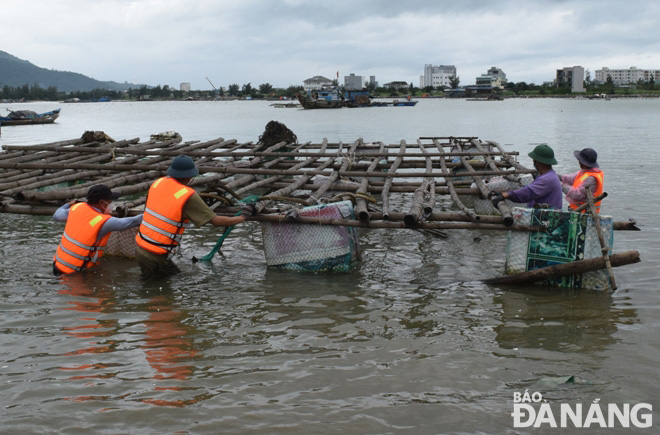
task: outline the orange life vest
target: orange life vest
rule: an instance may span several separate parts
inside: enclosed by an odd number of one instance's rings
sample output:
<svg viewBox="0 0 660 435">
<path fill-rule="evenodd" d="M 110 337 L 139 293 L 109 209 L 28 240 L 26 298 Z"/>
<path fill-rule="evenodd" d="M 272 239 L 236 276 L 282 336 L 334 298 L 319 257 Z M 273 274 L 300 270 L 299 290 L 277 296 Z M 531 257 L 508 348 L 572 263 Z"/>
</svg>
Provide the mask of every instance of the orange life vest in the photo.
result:
<svg viewBox="0 0 660 435">
<path fill-rule="evenodd" d="M 143 219 L 136 236 L 137 245 L 148 252 L 160 255 L 171 255 L 181 239 L 185 229 L 189 226 L 189 221 L 183 218 L 183 209 L 188 199 L 195 193 L 194 189 L 185 186 L 169 176 L 156 180 L 151 186 L 148 193 Z"/>
<path fill-rule="evenodd" d="M 594 198 L 598 197 L 603 193 L 604 177 L 604 173 L 600 170 L 596 171 L 592 169 L 582 169 L 576 176 L 573 183 L 573 188 L 577 188 L 583 184 L 585 180 L 589 177 L 594 177 L 596 181 L 596 188 L 594 192 L 592 192 Z M 576 204 L 569 204 L 569 210 L 573 210 L 577 208 L 584 203 L 580 203 Z M 601 200 L 594 203 L 597 213 L 600 213 Z"/>
<path fill-rule="evenodd" d="M 64 273 L 68 274 L 96 266 L 103 255 L 110 233 L 106 234 L 101 240 L 96 240 L 103 225 L 111 216 L 102 213 L 85 203 L 79 203 L 71 206 L 63 235 L 54 257 L 54 261 L 57 269 Z"/>
</svg>

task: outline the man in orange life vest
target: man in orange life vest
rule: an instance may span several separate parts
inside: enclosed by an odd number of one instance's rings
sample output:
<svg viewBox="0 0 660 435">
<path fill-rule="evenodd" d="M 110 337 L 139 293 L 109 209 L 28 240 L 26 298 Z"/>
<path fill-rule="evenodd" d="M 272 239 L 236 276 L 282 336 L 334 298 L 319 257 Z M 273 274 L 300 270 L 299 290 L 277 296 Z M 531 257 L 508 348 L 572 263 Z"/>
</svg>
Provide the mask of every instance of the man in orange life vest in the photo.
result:
<svg viewBox="0 0 660 435">
<path fill-rule="evenodd" d="M 597 161 L 597 152 L 590 148 L 585 148 L 580 151 L 574 151 L 574 155 L 577 159 L 580 165 L 581 170 L 573 174 L 563 175 L 559 175 L 562 185 L 563 192 L 566 193 L 566 198 L 569 203 L 569 210 L 574 210 L 587 202 L 587 198 L 586 189 L 590 189 L 594 198 L 602 194 L 603 190 L 604 172 L 600 170 Z M 600 213 L 600 201 L 595 203 L 597 213 Z"/>
<path fill-rule="evenodd" d="M 253 213 L 255 205 L 245 205 L 240 216 L 228 217 L 216 215 L 204 202 L 198 194 L 188 185 L 199 172 L 190 156 L 176 156 L 167 171 L 167 176 L 156 180 L 149 189 L 145 208 L 144 218 L 136 236 L 136 257 L 141 269 L 141 278 L 148 279 L 174 274 L 180 271 L 171 258 L 191 220 L 197 227 L 210 223 L 218 228 L 237 224 L 245 221 L 245 216 Z"/>
<path fill-rule="evenodd" d="M 64 233 L 53 260 L 53 273 L 57 275 L 74 273 L 97 265 L 102 256 L 111 232 L 119 231 L 138 226 L 142 219 L 142 215 L 124 218 L 116 218 L 111 216 L 112 208 L 112 201 L 120 197 L 120 193 L 112 192 L 110 188 L 104 185 L 95 185 L 88 190 L 86 203 L 72 201 L 59 208 L 53 215 L 53 220 L 66 222 Z"/>
</svg>

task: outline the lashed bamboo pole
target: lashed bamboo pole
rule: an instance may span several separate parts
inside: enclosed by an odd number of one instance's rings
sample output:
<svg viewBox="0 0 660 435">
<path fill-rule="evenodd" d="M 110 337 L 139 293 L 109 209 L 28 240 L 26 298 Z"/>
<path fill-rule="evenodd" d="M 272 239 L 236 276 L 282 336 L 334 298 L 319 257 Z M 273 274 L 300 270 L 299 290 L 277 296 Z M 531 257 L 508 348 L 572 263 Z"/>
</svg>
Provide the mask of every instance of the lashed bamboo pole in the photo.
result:
<svg viewBox="0 0 660 435">
<path fill-rule="evenodd" d="M 240 187 L 248 185 L 248 191 L 256 189 L 259 182 L 252 182 L 257 179 L 257 174 L 246 174 L 244 171 L 238 174 L 245 175 L 226 184 L 227 189 L 236 190 Z M 265 159 L 262 157 L 256 157 L 250 161 L 247 167 L 244 166 L 240 169 L 249 169 L 250 167 L 259 165 Z M 274 166 L 284 158 L 278 158 L 265 162 L 262 166 L 262 168 L 269 168 Z M 266 149 L 277 149 L 289 145 L 284 141 L 276 144 Z M 295 151 L 301 149 L 304 145 L 299 144 L 295 147 Z"/>
<path fill-rule="evenodd" d="M 114 175 L 99 178 L 99 175 L 104 175 L 104 172 L 94 171 L 79 171 L 67 175 L 65 179 L 51 178 L 44 181 L 35 183 L 29 186 L 24 186 L 12 190 L 18 199 L 37 200 L 43 201 L 48 200 L 79 198 L 83 196 L 90 187 L 96 184 L 105 184 L 109 186 L 118 186 L 121 181 L 125 179 L 125 174 L 121 173 Z M 75 194 L 71 192 L 66 188 L 46 192 L 26 190 L 49 185 L 53 185 L 62 182 L 88 178 L 92 178 L 85 183 L 76 185 Z M 135 181 L 145 179 L 159 175 L 151 171 L 128 171 L 129 174 L 137 172 L 139 174 L 130 178 Z M 141 157 L 137 156 L 127 156 L 121 160 L 130 163 L 136 161 Z M 176 148 L 185 149 L 187 144 L 179 144 L 177 141 L 172 143 Z M 160 161 L 165 160 L 167 157 L 154 157 L 153 159 Z"/>
<path fill-rule="evenodd" d="M 610 257 L 610 248 L 604 236 L 600 222 L 600 216 L 595 206 L 593 195 L 590 189 L 588 187 L 585 191 L 587 197 L 587 201 L 594 223 L 597 233 L 601 249 L 602 256 L 606 267 L 612 290 L 616 290 L 617 288 L 616 282 L 613 273 Z"/>
<path fill-rule="evenodd" d="M 260 201 L 255 205 L 255 210 L 260 213 L 266 206 L 271 199 L 280 196 L 285 196 L 289 195 L 298 189 L 303 184 L 307 182 L 312 176 L 306 175 L 294 181 L 287 186 L 269 194 L 261 197 Z M 329 161 L 325 161 L 320 164 L 320 169 L 332 163 Z M 314 161 L 318 160 L 318 158 L 313 158 Z"/>
<path fill-rule="evenodd" d="M 579 213 L 590 208 L 589 202 L 587 202 L 584 204 L 571 211 L 578 213 Z M 595 202 L 601 201 L 604 199 L 608 196 L 608 192 L 603 192 L 602 194 L 592 200 Z"/>
<path fill-rule="evenodd" d="M 513 153 L 507 152 L 503 149 L 499 143 L 489 140 L 485 143 L 496 147 L 504 158 L 507 163 L 512 167 L 518 170 L 522 170 L 527 169 L 517 162 L 512 156 L 519 154 L 517 153 Z"/>
<path fill-rule="evenodd" d="M 480 140 L 476 139 L 473 139 L 469 142 L 480 151 L 484 157 L 486 165 L 493 170 L 499 170 L 497 163 L 493 160 L 491 152 L 490 152 L 484 148 Z M 514 175 L 505 175 L 504 178 L 510 181 L 516 181 Z M 479 167 L 475 163 L 471 163 L 473 167 Z M 501 152 L 496 154 L 502 154 Z M 510 156 L 506 156 L 510 158 Z"/>
<path fill-rule="evenodd" d="M 474 211 L 465 206 L 458 196 L 458 192 L 453 182 L 450 178 L 445 178 L 446 183 L 449 194 L 454 204 L 474 221 L 478 221 L 481 217 L 474 213 Z M 449 172 L 444 158 L 440 158 L 440 162 L 443 173 L 449 176 L 450 172 Z M 436 141 L 435 144 L 439 151 L 443 153 L 443 145 Z"/>
<path fill-rule="evenodd" d="M 257 181 L 241 188 L 235 191 L 239 195 L 251 191 L 255 189 L 267 186 L 270 184 L 283 178 L 282 176 L 272 176 L 261 180 Z M 293 170 L 297 170 L 302 168 L 318 160 L 318 157 L 313 157 L 303 161 L 298 161 L 296 165 L 291 168 Z M 297 148 L 303 149 L 304 146 Z"/>
<path fill-rule="evenodd" d="M 341 182 L 336 182 L 329 186 L 328 187 L 329 191 L 336 192 L 342 191 L 355 192 L 359 188 L 359 184 L 353 184 Z M 405 183 L 399 184 L 393 182 L 389 192 L 408 193 L 414 193 L 420 185 L 417 184 L 409 184 Z M 456 193 L 463 195 L 479 195 L 480 191 L 475 188 L 456 188 Z M 382 194 L 383 186 L 375 186 L 371 182 L 367 189 L 369 193 Z M 324 185 L 307 183 L 301 186 L 300 189 L 313 191 Z M 445 195 L 449 194 L 449 189 L 446 187 L 437 187 L 436 194 Z M 276 181 L 272 186 L 276 188 L 283 187 L 287 185 Z"/>
<path fill-rule="evenodd" d="M 419 223 L 411 227 L 402 221 L 374 221 L 364 222 L 357 220 L 352 220 L 328 218 L 320 218 L 300 216 L 295 216 L 293 220 L 287 219 L 285 215 L 259 215 L 246 218 L 249 220 L 258 221 L 264 221 L 278 223 L 290 223 L 320 225 L 341 226 L 345 226 L 367 228 L 397 228 L 401 229 L 405 228 L 414 229 L 473 229 L 503 231 L 539 231 L 542 227 L 534 226 L 527 226 L 519 225 L 507 226 L 499 224 L 480 223 L 470 222 L 429 222 Z"/>
<path fill-rule="evenodd" d="M 357 197 L 356 203 L 355 212 L 359 220 L 365 222 L 369 221 L 370 217 L 366 201 L 362 198 Z M 369 177 L 362 177 L 359 187 L 356 192 L 358 194 L 366 194 L 368 190 L 369 181 Z M 379 163 L 380 157 L 374 157 L 371 163 L 367 169 L 367 172 L 373 172 Z M 384 148 L 384 143 L 381 142 L 381 146 L 380 150 L 381 154 Z"/>
<path fill-rule="evenodd" d="M 381 194 L 382 196 L 382 208 L 383 218 L 387 220 L 390 212 L 389 207 L 389 197 L 390 191 L 394 177 L 397 175 L 397 170 L 399 166 L 403 160 L 403 156 L 405 152 L 407 144 L 405 140 L 401 140 L 399 151 L 397 156 L 390 167 L 387 172 L 387 177 Z"/>
<path fill-rule="evenodd" d="M 425 160 L 404 160 L 399 167 L 399 169 L 426 168 L 426 161 Z M 354 170 L 364 170 L 366 171 L 370 164 L 368 161 L 360 161 L 350 166 Z M 275 167 L 278 169 L 287 169 L 295 164 L 295 160 L 284 160 Z M 495 162 L 497 170 L 504 171 L 510 166 L 508 164 L 501 162 Z M 378 163 L 374 169 L 377 170 L 387 169 L 391 165 L 388 163 Z M 476 168 L 483 168 L 487 166 L 485 162 L 473 162 L 472 165 Z M 447 162 L 447 166 L 450 168 L 462 166 L 460 162 Z M 341 163 L 337 162 L 333 164 L 332 169 L 340 169 Z M 433 166 L 439 169 L 439 161 L 432 159 Z M 384 160 L 384 156 L 380 161 Z M 371 157 L 370 156 L 365 158 L 367 159 Z M 366 156 L 360 156 L 364 158 Z"/>
<path fill-rule="evenodd" d="M 328 179 L 324 181 L 320 187 L 309 196 L 307 203 L 307 205 L 313 205 L 318 202 L 323 195 L 324 195 L 337 179 L 339 176 L 339 171 L 333 171 L 328 175 Z M 349 155 L 355 152 L 355 151 L 362 140 L 360 139 L 354 141 L 349 149 Z M 340 167 L 340 171 L 347 169 L 350 162 L 348 158 L 344 158 Z M 336 154 L 335 159 L 341 155 L 343 150 L 343 143 L 340 141 Z"/>
<path fill-rule="evenodd" d="M 300 153 L 288 152 L 271 152 L 265 151 L 261 152 L 257 151 L 231 152 L 224 151 L 214 153 L 214 157 L 300 157 Z M 127 147 L 114 150 L 116 154 L 124 154 L 155 155 L 174 156 L 179 155 L 175 152 L 166 150 L 146 150 L 133 147 Z M 71 147 L 59 149 L 58 152 L 64 153 L 69 152 L 94 153 L 100 153 L 105 152 L 95 148 L 85 148 Z M 362 158 L 389 157 L 393 155 L 386 152 L 368 152 L 364 151 L 355 157 Z M 478 155 L 480 153 L 457 152 L 451 152 L 442 154 L 448 157 L 473 156 Z M 410 152 L 405 157 L 439 157 L 441 154 L 429 153 L 430 154 Z M 325 153 L 306 152 L 304 157 L 332 157 Z M 206 151 L 199 152 L 192 152 L 188 155 L 192 157 L 206 157 Z M 28 149 L 31 147 L 17 146 L 7 146 L 13 150 L 21 150 Z M 45 146 L 44 150 L 51 150 Z"/>
<path fill-rule="evenodd" d="M 334 173 L 342 176 L 351 177 L 359 177 L 363 176 L 376 177 L 383 177 L 383 172 L 369 172 L 342 170 L 336 171 L 325 170 L 321 171 L 315 170 L 311 171 L 305 170 L 249 169 L 233 167 L 229 167 L 207 166 L 205 165 L 197 167 L 201 173 L 213 172 L 217 173 L 238 174 L 271 175 L 316 175 L 329 176 Z M 130 170 L 163 170 L 163 165 L 141 165 L 137 164 L 133 165 L 111 164 L 72 164 L 63 163 L 59 164 L 19 164 L 18 167 L 22 169 L 78 169 L 123 171 Z M 466 174 L 459 174 L 440 172 L 433 172 L 430 174 L 423 172 L 398 172 L 395 177 L 414 178 L 422 178 L 426 176 L 435 177 L 464 177 Z M 477 176 L 490 175 L 502 175 L 507 173 L 504 171 L 475 171 L 469 175 Z M 534 171 L 526 170 L 509 173 L 530 173 Z M 0 168 L 9 167 L 0 161 Z"/>
<path fill-rule="evenodd" d="M 119 174 L 106 177 L 100 179 L 96 178 L 83 184 L 78 185 L 72 189 L 60 189 L 46 192 L 25 190 L 16 193 L 17 199 L 36 200 L 42 201 L 49 200 L 64 200 L 83 197 L 91 186 L 98 184 L 105 184 L 111 187 L 117 187 L 122 185 L 128 180 L 132 182 L 140 181 L 146 179 L 154 179 L 163 174 L 163 169 L 159 171 L 138 171 L 128 174 Z M 179 153 L 185 152 L 189 149 L 194 149 L 199 145 L 195 142 L 180 144 L 180 141 L 171 141 L 167 144 L 172 148 L 176 148 Z M 82 179 L 96 175 L 100 175 L 95 171 L 78 172 L 78 176 Z M 151 159 L 158 162 L 169 161 L 169 157 L 151 157 Z M 140 156 L 129 156 L 122 159 L 129 162 L 138 160 Z M 56 184 L 62 181 L 50 180 L 51 184 Z M 130 188 L 130 193 L 137 193 L 141 190 L 135 191 Z M 128 193 L 120 189 L 123 193 Z M 66 178 L 70 180 L 71 176 Z M 105 164 L 104 166 L 112 164 Z"/>
<path fill-rule="evenodd" d="M 414 194 L 412 203 L 408 212 L 404 218 L 404 221 L 409 225 L 413 225 L 418 222 L 424 210 L 424 208 L 422 204 L 427 191 L 432 180 L 432 178 L 427 177 L 416 191 Z M 430 157 L 426 157 L 426 173 L 432 173 L 432 162 Z M 418 146 L 423 153 L 427 153 L 425 148 L 420 139 L 417 140 Z M 432 204 L 430 208 L 432 211 Z"/>
<path fill-rule="evenodd" d="M 8 195 L 12 195 L 25 190 L 35 189 L 41 187 L 53 185 L 64 182 L 84 179 L 88 177 L 93 177 L 98 174 L 98 171 L 90 171 L 82 172 L 70 169 L 53 174 L 48 174 L 41 177 L 36 182 L 33 177 L 8 184 L 6 183 L 1 184 L 2 194 Z M 111 156 L 107 154 L 95 156 L 84 155 L 71 158 L 68 163 L 82 159 L 88 163 L 96 163 L 111 160 Z M 138 160 L 138 157 L 132 158 L 128 157 L 122 160 L 123 163 L 131 163 Z M 2 188 L 9 185 L 13 187 Z"/>
<path fill-rule="evenodd" d="M 49 151 L 41 150 L 39 146 L 34 146 L 26 147 L 33 151 L 38 151 L 30 153 L 11 159 L 5 160 L 5 162 L 22 163 L 34 160 L 41 160 L 53 157 L 61 159 L 70 159 L 73 155 L 88 154 L 90 153 L 81 150 L 97 150 L 93 153 L 106 153 L 109 149 L 125 147 L 139 143 L 139 138 L 128 140 L 123 140 L 118 142 L 101 144 L 95 142 L 67 147 L 60 146 L 54 147 L 48 147 Z M 11 148 L 13 146 L 7 146 Z"/>
<path fill-rule="evenodd" d="M 487 187 L 483 181 L 480 176 L 474 175 L 475 171 L 474 169 L 465 157 L 460 157 L 461 161 L 474 181 L 481 194 L 484 198 L 488 198 L 489 193 L 490 191 Z M 510 207 L 505 201 L 500 201 L 497 206 L 498 211 L 500 212 L 504 219 L 505 225 L 513 225 L 513 219 Z M 458 145 L 459 149 L 461 149 L 462 145 Z"/>
<path fill-rule="evenodd" d="M 580 260 L 562 264 L 558 264 L 517 274 L 487 279 L 482 281 L 488 284 L 495 285 L 523 285 L 546 281 L 555 277 L 568 276 L 598 270 L 605 268 L 605 261 L 603 257 Z M 628 251 L 611 255 L 611 266 L 616 267 L 641 262 L 640 256 L 638 251 Z"/>
</svg>

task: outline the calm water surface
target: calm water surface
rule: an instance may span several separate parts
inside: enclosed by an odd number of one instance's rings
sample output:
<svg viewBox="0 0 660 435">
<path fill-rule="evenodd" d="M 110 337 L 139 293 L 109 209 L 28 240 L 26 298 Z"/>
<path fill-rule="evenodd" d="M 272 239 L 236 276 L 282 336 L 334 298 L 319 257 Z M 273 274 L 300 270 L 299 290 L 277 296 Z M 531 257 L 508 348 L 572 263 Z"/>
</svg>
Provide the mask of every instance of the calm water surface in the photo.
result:
<svg viewBox="0 0 660 435">
<path fill-rule="evenodd" d="M 184 272 L 161 283 L 141 284 L 137 265 L 129 259 L 108 258 L 96 272 L 57 279 L 50 274 L 51 259 L 64 226 L 48 218 L 0 214 L 0 262 L 4 272 L 0 277 L 0 433 L 184 433 L 319 434 L 550 433 L 551 429 L 513 429 L 513 396 L 546 377 L 577 376 L 578 382 L 549 389 L 543 397 L 552 403 L 644 403 L 653 404 L 653 429 L 616 428 L 615 433 L 655 433 L 660 425 L 657 377 L 660 360 L 660 301 L 657 284 L 659 259 L 658 150 L 660 100 L 604 101 L 545 99 L 496 102 L 422 101 L 415 107 L 316 111 L 271 108 L 266 102 L 211 102 L 63 104 L 61 117 L 55 125 L 3 128 L 0 145 L 35 144 L 78 138 L 86 130 L 102 130 L 119 141 L 174 129 L 187 140 L 233 139 L 256 142 L 268 120 L 282 121 L 297 134 L 299 141 L 380 140 L 391 143 L 435 135 L 473 136 L 496 141 L 521 152 L 520 161 L 529 166 L 526 153 L 543 141 L 554 147 L 561 172 L 578 170 L 571 151 L 588 146 L 597 148 L 609 195 L 602 210 L 617 220 L 637 219 L 643 232 L 616 232 L 614 251 L 640 250 L 642 263 L 614 269 L 619 287 L 615 293 L 537 288 L 511 289 L 487 286 L 478 280 L 502 273 L 506 234 L 497 232 L 453 231 L 446 240 L 407 230 L 371 230 L 360 233 L 364 259 L 358 269 L 347 275 L 316 275 L 267 271 L 257 223 L 239 226 L 210 265 L 190 261 L 209 252 L 219 233 L 208 227 L 187 232 L 182 255 L 176 260 Z M 13 109 L 52 110 L 53 103 L 7 105 Z"/>
</svg>

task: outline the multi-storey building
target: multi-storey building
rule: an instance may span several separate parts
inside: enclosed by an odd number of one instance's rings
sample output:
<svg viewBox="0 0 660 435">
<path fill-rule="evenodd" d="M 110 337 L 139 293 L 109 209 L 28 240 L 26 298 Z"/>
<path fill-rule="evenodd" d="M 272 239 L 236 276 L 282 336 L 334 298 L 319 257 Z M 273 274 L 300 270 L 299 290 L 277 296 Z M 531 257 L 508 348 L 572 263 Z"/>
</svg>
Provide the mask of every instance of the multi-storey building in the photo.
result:
<svg viewBox="0 0 660 435">
<path fill-rule="evenodd" d="M 566 67 L 562 69 L 558 69 L 556 74 L 555 85 L 560 86 L 568 83 L 571 87 L 571 92 L 585 92 L 584 83 L 584 68 L 580 66 L 575 66 L 573 67 Z"/>
<path fill-rule="evenodd" d="M 483 87 L 489 87 L 503 89 L 507 81 L 505 73 L 499 68 L 493 66 L 488 70 L 486 74 L 482 74 L 481 76 L 476 78 L 476 86 Z"/>
<path fill-rule="evenodd" d="M 333 81 L 329 79 L 322 76 L 314 76 L 314 77 L 304 80 L 304 86 L 305 91 L 312 90 L 319 90 L 326 86 L 331 86 L 333 83 Z"/>
<path fill-rule="evenodd" d="M 595 71 L 595 76 L 594 81 L 601 84 L 607 81 L 608 76 L 612 78 L 613 84 L 618 85 L 634 84 L 641 80 L 644 82 L 648 82 L 652 79 L 657 82 L 660 76 L 660 70 L 640 69 L 634 66 L 627 69 L 610 69 L 606 67 Z"/>
<path fill-rule="evenodd" d="M 434 66 L 430 64 L 426 64 L 424 68 L 424 75 L 420 76 L 420 88 L 424 88 L 430 86 L 434 88 L 449 87 L 451 86 L 450 82 L 452 78 L 456 77 L 456 67 L 453 65 L 444 65 Z"/>
<path fill-rule="evenodd" d="M 356 76 L 353 72 L 348 76 L 344 76 L 344 86 L 346 90 L 359 90 L 363 89 L 366 85 L 365 81 L 365 77 L 361 76 Z"/>
</svg>

